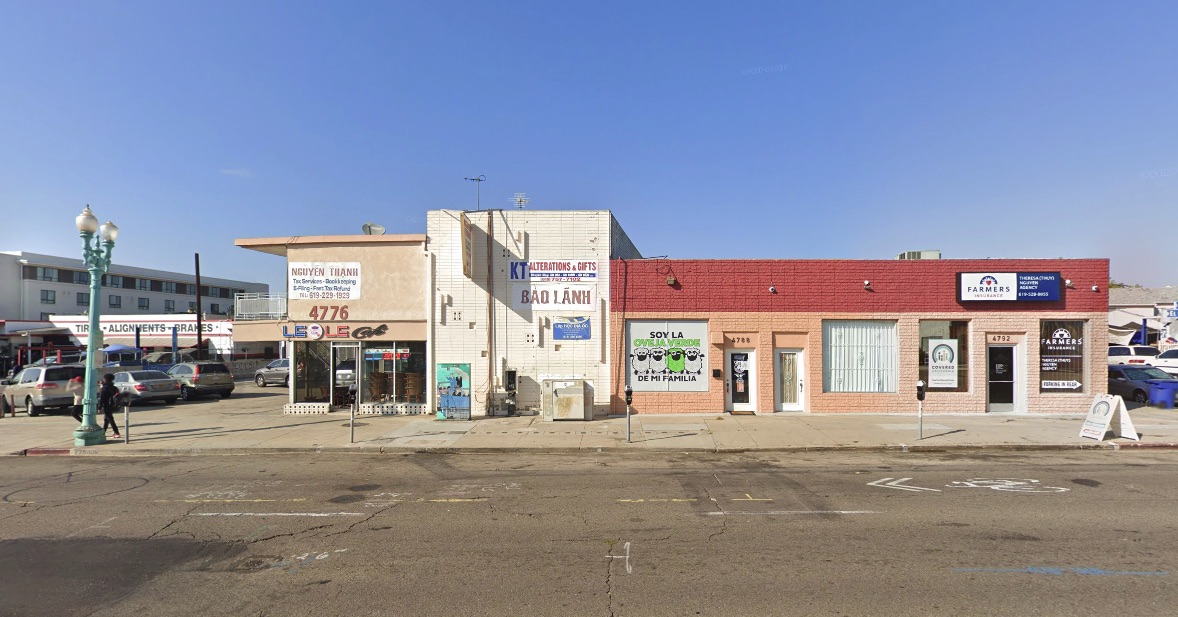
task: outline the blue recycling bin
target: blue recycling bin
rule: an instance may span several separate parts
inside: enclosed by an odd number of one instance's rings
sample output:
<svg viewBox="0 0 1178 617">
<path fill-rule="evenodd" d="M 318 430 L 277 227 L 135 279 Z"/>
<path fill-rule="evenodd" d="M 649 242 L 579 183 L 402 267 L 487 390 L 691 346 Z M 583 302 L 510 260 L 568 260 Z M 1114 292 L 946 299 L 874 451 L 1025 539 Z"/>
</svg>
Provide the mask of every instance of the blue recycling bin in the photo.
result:
<svg viewBox="0 0 1178 617">
<path fill-rule="evenodd" d="M 1150 384 L 1149 399 L 1149 405 L 1155 405 L 1170 409 L 1174 409 L 1175 396 L 1178 391 L 1178 382 L 1169 382 L 1167 383 L 1154 383 Z"/>
</svg>

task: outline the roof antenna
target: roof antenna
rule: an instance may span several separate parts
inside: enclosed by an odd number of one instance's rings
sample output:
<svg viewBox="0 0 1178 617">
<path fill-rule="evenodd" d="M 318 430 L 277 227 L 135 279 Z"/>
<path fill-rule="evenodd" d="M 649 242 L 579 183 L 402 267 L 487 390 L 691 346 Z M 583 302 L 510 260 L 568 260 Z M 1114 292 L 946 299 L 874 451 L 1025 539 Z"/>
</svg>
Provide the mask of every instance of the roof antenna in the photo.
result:
<svg viewBox="0 0 1178 617">
<path fill-rule="evenodd" d="M 526 193 L 515 193 L 513 198 L 511 198 L 511 202 L 515 205 L 517 209 L 524 209 L 530 201 L 530 198 L 526 197 Z"/>
</svg>

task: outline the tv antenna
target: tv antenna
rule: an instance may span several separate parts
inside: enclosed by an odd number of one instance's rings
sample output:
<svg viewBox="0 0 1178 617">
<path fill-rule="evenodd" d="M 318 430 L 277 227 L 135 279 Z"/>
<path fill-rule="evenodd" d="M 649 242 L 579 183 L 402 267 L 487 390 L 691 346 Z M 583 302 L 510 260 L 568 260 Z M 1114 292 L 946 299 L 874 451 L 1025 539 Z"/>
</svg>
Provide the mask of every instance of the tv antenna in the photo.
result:
<svg viewBox="0 0 1178 617">
<path fill-rule="evenodd" d="M 470 181 L 476 182 L 476 209 L 481 210 L 481 183 L 487 180 L 485 175 L 480 175 L 476 177 L 466 177 L 465 180 Z"/>
<path fill-rule="evenodd" d="M 530 201 L 530 198 L 526 197 L 526 193 L 515 193 L 511 200 L 517 209 L 524 209 Z"/>
</svg>

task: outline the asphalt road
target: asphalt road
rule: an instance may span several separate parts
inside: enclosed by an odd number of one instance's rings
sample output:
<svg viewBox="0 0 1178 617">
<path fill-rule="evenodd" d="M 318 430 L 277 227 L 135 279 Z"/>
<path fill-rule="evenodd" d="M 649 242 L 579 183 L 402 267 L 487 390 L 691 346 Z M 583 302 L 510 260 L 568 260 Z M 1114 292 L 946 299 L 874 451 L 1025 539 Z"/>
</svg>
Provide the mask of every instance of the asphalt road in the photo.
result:
<svg viewBox="0 0 1178 617">
<path fill-rule="evenodd" d="M 0 615 L 284 615 L 1107 615 L 1172 615 L 1178 612 L 1178 454 L 1168 453 L 1092 452 L 984 455 L 825 453 L 634 455 L 316 455 L 119 459 L 75 457 L 4 458 L 0 477 Z"/>
</svg>

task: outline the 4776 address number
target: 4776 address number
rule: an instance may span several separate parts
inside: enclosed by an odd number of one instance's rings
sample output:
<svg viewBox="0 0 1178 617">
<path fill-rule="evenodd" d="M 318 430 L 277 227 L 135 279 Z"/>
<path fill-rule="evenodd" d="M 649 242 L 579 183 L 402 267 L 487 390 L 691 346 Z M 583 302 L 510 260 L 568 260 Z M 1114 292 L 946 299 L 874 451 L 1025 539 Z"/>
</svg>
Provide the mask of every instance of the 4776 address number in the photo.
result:
<svg viewBox="0 0 1178 617">
<path fill-rule="evenodd" d="M 312 307 L 309 313 L 309 317 L 314 320 L 330 321 L 341 320 L 347 320 L 349 316 L 347 305 L 318 305 Z"/>
</svg>

